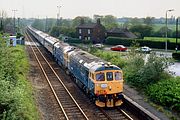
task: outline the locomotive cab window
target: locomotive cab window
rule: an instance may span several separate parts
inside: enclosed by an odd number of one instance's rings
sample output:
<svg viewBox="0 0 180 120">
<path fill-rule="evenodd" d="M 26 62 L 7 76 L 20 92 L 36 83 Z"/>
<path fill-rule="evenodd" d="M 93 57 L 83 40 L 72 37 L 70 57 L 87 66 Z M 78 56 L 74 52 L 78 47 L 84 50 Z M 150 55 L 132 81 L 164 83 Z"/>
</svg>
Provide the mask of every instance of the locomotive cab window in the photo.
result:
<svg viewBox="0 0 180 120">
<path fill-rule="evenodd" d="M 115 80 L 121 80 L 122 78 L 122 73 L 120 72 L 115 72 Z"/>
<path fill-rule="evenodd" d="M 107 81 L 112 81 L 113 79 L 113 73 L 111 72 L 107 72 L 106 75 Z"/>
<path fill-rule="evenodd" d="M 99 81 L 105 81 L 105 77 L 104 73 L 99 73 L 97 74 L 96 75 L 96 80 Z"/>
</svg>

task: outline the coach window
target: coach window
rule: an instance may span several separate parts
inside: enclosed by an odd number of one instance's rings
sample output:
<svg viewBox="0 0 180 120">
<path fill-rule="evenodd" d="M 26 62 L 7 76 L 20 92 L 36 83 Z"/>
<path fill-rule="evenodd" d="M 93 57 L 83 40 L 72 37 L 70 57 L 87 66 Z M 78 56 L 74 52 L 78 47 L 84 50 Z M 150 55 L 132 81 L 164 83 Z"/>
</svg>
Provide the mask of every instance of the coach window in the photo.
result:
<svg viewBox="0 0 180 120">
<path fill-rule="evenodd" d="M 106 75 L 107 81 L 112 81 L 113 79 L 113 73 L 111 72 L 107 72 Z"/>
<path fill-rule="evenodd" d="M 115 80 L 121 80 L 122 78 L 122 73 L 120 72 L 115 72 Z"/>
<path fill-rule="evenodd" d="M 105 77 L 104 73 L 99 73 L 97 74 L 96 75 L 96 80 L 99 81 L 105 81 Z"/>
</svg>

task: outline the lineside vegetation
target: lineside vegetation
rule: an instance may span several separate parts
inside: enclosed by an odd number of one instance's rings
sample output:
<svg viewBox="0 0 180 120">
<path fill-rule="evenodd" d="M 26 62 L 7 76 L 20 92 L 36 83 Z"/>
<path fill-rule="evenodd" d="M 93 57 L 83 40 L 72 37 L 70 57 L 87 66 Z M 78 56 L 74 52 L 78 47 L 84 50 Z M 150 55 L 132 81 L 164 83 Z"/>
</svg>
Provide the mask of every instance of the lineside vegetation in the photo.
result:
<svg viewBox="0 0 180 120">
<path fill-rule="evenodd" d="M 39 119 L 38 117 L 38 113 L 36 109 L 34 101 L 32 95 L 32 88 L 30 84 L 27 80 L 27 77 L 29 69 L 29 64 L 25 50 L 24 46 L 8 47 L 7 47 L 6 43 L 6 39 L 0 35 L 0 119 L 3 120 L 35 120 Z"/>
<path fill-rule="evenodd" d="M 145 61 L 145 54 L 135 52 L 135 48 L 132 48 L 131 53 L 130 51 L 126 57 L 120 53 L 118 52 L 114 53 L 109 51 L 105 51 L 92 49 L 91 53 L 103 59 L 113 63 L 117 65 L 123 69 L 125 82 L 130 85 L 135 87 L 147 95 L 147 97 L 157 104 L 163 106 L 168 109 L 173 111 L 180 112 L 180 77 L 173 77 L 165 70 L 171 62 L 173 61 L 166 58 L 162 58 L 158 57 L 153 54 L 149 55 L 149 56 Z"/>
</svg>

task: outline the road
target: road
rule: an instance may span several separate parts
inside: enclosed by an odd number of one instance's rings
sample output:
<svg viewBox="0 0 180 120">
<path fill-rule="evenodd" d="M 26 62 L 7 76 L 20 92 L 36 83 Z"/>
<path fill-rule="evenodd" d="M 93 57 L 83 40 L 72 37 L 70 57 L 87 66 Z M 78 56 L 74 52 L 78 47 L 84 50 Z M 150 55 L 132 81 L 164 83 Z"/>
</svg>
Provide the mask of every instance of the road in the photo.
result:
<svg viewBox="0 0 180 120">
<path fill-rule="evenodd" d="M 180 76 L 180 63 L 179 62 L 175 62 L 173 65 L 169 66 L 168 70 L 173 73 L 174 76 Z"/>
</svg>

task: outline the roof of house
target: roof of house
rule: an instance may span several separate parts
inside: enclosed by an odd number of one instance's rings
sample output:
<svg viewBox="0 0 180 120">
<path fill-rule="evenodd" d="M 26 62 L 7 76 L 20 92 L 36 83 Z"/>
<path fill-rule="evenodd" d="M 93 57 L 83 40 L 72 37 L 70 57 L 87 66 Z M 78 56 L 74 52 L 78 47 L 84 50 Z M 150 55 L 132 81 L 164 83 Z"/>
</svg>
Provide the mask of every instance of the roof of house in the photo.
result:
<svg viewBox="0 0 180 120">
<path fill-rule="evenodd" d="M 129 38 L 136 38 L 138 37 L 127 29 L 125 28 L 114 28 L 112 29 L 107 31 L 107 33 L 121 34 L 122 36 L 122 33 L 124 37 L 125 36 Z"/>
</svg>

